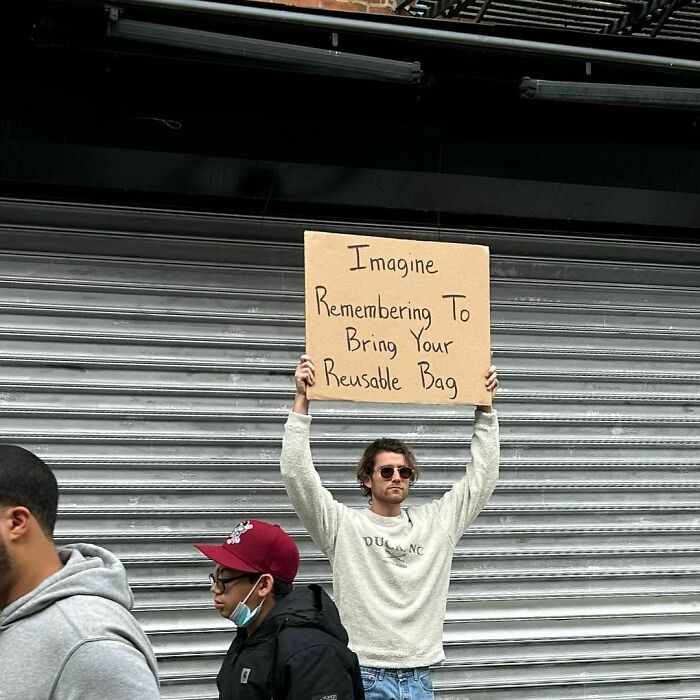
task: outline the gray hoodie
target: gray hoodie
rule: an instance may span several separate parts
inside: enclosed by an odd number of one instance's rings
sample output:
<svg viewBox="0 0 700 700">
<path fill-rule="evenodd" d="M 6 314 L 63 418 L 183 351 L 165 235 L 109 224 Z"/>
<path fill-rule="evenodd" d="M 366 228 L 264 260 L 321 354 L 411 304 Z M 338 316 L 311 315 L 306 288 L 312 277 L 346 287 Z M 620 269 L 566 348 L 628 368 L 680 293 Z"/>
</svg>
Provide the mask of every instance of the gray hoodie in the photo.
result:
<svg viewBox="0 0 700 700">
<path fill-rule="evenodd" d="M 64 568 L 43 581 L 38 587 L 0 611 L 0 700 L 160 700 L 156 660 L 146 635 L 130 612 L 133 602 L 133 595 L 128 585 L 124 567 L 114 555 L 99 547 L 87 544 L 77 544 L 58 549 Z"/>
</svg>

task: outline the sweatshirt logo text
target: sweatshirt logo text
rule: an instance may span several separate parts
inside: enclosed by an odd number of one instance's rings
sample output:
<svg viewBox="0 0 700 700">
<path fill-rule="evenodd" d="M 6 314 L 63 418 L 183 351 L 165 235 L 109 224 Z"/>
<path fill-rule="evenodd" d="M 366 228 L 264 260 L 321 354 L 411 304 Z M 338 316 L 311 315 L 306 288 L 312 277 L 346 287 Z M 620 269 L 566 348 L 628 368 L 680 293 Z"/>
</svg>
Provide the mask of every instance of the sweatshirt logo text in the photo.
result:
<svg viewBox="0 0 700 700">
<path fill-rule="evenodd" d="M 398 545 L 392 545 L 387 538 L 380 536 L 364 536 L 363 540 L 366 547 L 377 547 L 383 549 L 386 555 L 387 561 L 401 568 L 407 568 L 407 559 L 410 559 L 409 555 L 420 556 L 424 556 L 424 546 L 417 544 L 411 544 L 405 547 Z"/>
</svg>

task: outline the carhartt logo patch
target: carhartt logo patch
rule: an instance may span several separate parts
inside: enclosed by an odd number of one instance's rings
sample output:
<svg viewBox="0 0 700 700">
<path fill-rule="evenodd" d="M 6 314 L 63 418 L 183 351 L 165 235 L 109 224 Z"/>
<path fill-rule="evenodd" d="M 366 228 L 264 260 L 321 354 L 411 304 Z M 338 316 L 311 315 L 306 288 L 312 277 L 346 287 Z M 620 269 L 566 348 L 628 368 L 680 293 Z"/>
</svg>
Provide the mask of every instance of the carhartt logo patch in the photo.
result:
<svg viewBox="0 0 700 700">
<path fill-rule="evenodd" d="M 241 673 L 241 677 L 240 682 L 243 684 L 247 684 L 251 671 L 251 669 L 247 668 L 243 668 Z"/>
<path fill-rule="evenodd" d="M 314 700 L 338 700 L 338 695 L 335 693 L 330 693 L 332 694 L 327 694 L 315 696 L 311 699 Z"/>
</svg>

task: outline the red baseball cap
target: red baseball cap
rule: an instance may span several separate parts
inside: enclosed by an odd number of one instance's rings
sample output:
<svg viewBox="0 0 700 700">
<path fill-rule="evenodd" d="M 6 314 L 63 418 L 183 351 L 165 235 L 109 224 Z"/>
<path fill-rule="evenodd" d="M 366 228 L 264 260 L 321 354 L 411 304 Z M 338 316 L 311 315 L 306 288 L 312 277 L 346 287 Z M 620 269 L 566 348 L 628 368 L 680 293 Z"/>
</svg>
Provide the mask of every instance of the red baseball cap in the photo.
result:
<svg viewBox="0 0 700 700">
<path fill-rule="evenodd" d="M 238 524 L 222 545 L 195 544 L 195 547 L 211 560 L 223 567 L 251 573 L 267 573 L 284 582 L 292 583 L 298 570 L 300 556 L 298 548 L 292 539 L 279 525 L 258 520 L 248 520 Z"/>
</svg>

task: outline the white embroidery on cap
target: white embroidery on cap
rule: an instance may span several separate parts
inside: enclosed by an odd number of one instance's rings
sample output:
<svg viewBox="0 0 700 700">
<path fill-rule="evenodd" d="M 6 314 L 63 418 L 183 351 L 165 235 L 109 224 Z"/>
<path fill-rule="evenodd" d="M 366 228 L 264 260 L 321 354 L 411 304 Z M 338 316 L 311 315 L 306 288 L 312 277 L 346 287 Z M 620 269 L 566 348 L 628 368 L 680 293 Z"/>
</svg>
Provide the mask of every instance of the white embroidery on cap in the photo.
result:
<svg viewBox="0 0 700 700">
<path fill-rule="evenodd" d="M 241 536 L 247 531 L 253 529 L 253 524 L 249 521 L 245 521 L 240 523 L 235 527 L 230 536 L 226 541 L 229 544 L 237 544 L 241 541 Z"/>
</svg>

